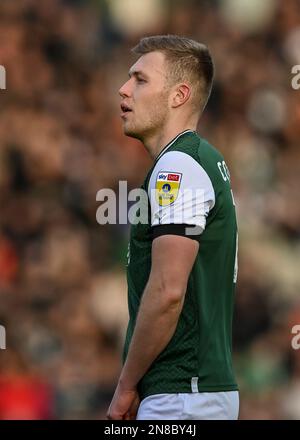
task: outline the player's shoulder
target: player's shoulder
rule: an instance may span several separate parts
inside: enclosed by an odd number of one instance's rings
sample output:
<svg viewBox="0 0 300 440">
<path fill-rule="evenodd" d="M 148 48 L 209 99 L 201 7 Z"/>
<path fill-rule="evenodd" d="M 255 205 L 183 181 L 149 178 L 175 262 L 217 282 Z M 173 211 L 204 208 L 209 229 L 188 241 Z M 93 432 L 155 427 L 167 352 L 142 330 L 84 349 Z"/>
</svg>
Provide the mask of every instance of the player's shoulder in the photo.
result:
<svg viewBox="0 0 300 440">
<path fill-rule="evenodd" d="M 199 161 L 216 160 L 214 159 L 222 160 L 224 159 L 220 151 L 207 140 L 195 131 L 191 131 L 184 136 L 180 137 L 176 143 L 172 147 L 167 150 L 165 154 L 169 154 L 173 151 L 180 151 L 193 157 L 195 160 Z"/>
<path fill-rule="evenodd" d="M 214 146 L 206 139 L 198 134 L 198 133 L 194 131 L 188 133 L 183 136 L 170 148 L 160 157 L 160 163 L 172 162 L 177 160 L 179 162 L 188 160 L 188 157 L 191 158 L 205 169 L 211 169 L 213 170 L 218 162 L 223 162 L 224 158 L 220 151 Z"/>
<path fill-rule="evenodd" d="M 197 186 L 197 183 L 205 181 L 209 186 L 209 174 L 206 170 L 206 166 L 202 166 L 198 152 L 201 141 L 200 137 L 194 134 L 194 132 L 189 132 L 183 136 L 159 157 L 151 171 L 149 178 L 150 187 L 152 187 L 158 182 L 168 182 L 171 186 L 175 181 L 183 188 L 186 184 L 189 188 L 194 185 Z"/>
<path fill-rule="evenodd" d="M 210 179 L 214 180 L 214 176 L 219 173 L 218 167 L 224 160 L 220 152 L 204 138 L 194 131 L 190 131 L 180 136 L 178 139 L 159 156 L 149 173 L 147 181 L 154 176 L 158 176 L 162 171 L 166 174 L 171 174 L 175 172 L 187 176 L 194 176 L 199 177 L 200 174 L 207 174 Z"/>
</svg>

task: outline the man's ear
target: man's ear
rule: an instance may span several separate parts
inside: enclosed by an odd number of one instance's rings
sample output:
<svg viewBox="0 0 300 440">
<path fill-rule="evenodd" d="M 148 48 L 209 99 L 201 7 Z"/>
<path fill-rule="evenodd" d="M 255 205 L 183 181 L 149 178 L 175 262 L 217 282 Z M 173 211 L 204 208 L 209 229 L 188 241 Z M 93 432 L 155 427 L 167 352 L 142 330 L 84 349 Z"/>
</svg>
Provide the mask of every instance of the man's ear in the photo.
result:
<svg viewBox="0 0 300 440">
<path fill-rule="evenodd" d="M 178 107 L 184 104 L 189 98 L 191 94 L 191 90 L 189 85 L 185 83 L 181 83 L 181 84 L 176 85 L 173 93 L 171 105 L 174 108 Z"/>
</svg>

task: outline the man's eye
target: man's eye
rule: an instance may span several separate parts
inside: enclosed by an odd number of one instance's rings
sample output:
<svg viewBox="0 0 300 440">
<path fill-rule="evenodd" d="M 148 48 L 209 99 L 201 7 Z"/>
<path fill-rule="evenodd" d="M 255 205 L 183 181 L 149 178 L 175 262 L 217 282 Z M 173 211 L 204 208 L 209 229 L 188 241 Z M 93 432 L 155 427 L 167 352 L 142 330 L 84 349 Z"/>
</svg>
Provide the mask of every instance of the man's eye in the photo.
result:
<svg viewBox="0 0 300 440">
<path fill-rule="evenodd" d="M 137 78 L 137 82 L 140 83 L 144 83 L 147 81 L 142 78 Z"/>
</svg>

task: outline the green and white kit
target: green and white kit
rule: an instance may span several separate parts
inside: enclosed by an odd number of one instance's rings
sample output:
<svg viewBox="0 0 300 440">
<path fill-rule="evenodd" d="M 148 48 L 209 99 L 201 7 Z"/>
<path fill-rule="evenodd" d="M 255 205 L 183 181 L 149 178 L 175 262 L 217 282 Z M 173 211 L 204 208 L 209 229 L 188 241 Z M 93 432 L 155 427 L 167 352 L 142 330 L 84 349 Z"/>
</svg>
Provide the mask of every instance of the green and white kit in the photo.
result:
<svg viewBox="0 0 300 440">
<path fill-rule="evenodd" d="M 152 241 L 158 236 L 168 234 L 185 235 L 199 242 L 199 250 L 188 281 L 184 304 L 175 332 L 169 343 L 156 359 L 138 385 L 138 389 L 141 399 L 154 394 L 169 393 L 214 392 L 233 391 L 238 389 L 234 375 L 232 363 L 232 322 L 237 271 L 237 227 L 234 201 L 231 188 L 229 171 L 221 154 L 205 140 L 192 130 L 187 130 L 181 133 L 162 150 L 147 175 L 142 187 L 148 193 L 149 215 L 149 224 L 138 223 L 131 226 L 130 243 L 130 253 L 127 266 L 129 321 L 123 355 L 125 361 L 135 324 L 141 298 L 150 274 Z M 170 253 L 170 271 L 172 271 L 172 259 L 174 254 Z M 145 335 L 145 347 L 147 344 L 147 335 Z"/>
</svg>

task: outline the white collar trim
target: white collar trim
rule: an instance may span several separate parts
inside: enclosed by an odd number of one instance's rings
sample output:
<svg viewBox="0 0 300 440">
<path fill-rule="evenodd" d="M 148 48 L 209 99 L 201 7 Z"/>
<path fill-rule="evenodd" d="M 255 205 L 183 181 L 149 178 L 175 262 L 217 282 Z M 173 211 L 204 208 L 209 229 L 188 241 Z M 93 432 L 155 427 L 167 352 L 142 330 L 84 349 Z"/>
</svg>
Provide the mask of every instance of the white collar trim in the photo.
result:
<svg viewBox="0 0 300 440">
<path fill-rule="evenodd" d="M 186 130 L 178 134 L 170 143 L 165 146 L 155 160 L 156 161 L 160 158 L 163 153 L 175 143 L 178 139 L 180 137 L 185 134 L 189 132 L 193 133 L 193 130 L 189 129 Z"/>
</svg>

